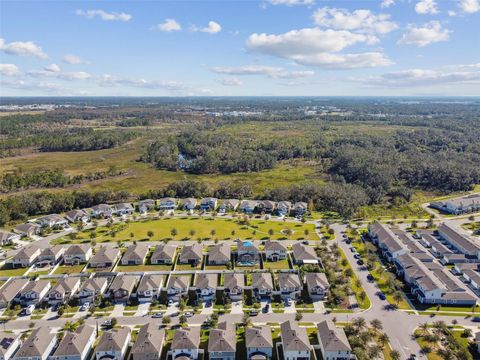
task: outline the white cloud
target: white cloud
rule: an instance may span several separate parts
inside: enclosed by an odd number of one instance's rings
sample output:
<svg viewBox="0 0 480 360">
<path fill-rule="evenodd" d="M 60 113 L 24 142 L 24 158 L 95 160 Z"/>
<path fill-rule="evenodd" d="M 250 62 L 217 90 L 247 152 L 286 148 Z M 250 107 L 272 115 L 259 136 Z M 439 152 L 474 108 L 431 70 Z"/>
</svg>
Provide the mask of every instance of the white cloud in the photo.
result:
<svg viewBox="0 0 480 360">
<path fill-rule="evenodd" d="M 453 84 L 457 83 L 468 84 L 480 84 L 480 63 L 475 64 L 446 66 L 438 69 L 410 69 L 402 71 L 388 73 L 378 76 L 359 78 L 350 78 L 349 80 L 360 82 L 370 85 L 384 87 L 398 87 L 421 86 L 426 86 L 440 84 Z"/>
<path fill-rule="evenodd" d="M 479 11 L 480 11 L 480 4 L 479 0 L 460 0 L 458 5 L 459 5 L 463 12 L 468 13 L 475 13 Z"/>
<path fill-rule="evenodd" d="M 436 14 L 440 11 L 438 11 L 437 3 L 433 0 L 421 0 L 415 5 L 415 9 L 416 13 L 421 14 Z"/>
<path fill-rule="evenodd" d="M 247 41 L 246 47 L 251 51 L 270 55 L 292 60 L 298 64 L 302 65 L 323 67 L 331 69 L 346 69 L 368 67 L 386 66 L 393 63 L 381 52 L 369 52 L 354 54 L 335 54 L 352 45 L 363 43 L 371 45 L 376 43 L 378 40 L 375 36 L 368 34 L 359 34 L 343 30 L 323 30 L 316 28 L 306 28 L 308 29 L 294 30 L 279 35 L 257 34 L 252 34 Z"/>
<path fill-rule="evenodd" d="M 450 10 L 446 13 L 448 13 L 448 16 L 453 17 L 457 15 L 455 11 L 451 10 Z"/>
<path fill-rule="evenodd" d="M 407 26 L 407 31 L 398 42 L 400 44 L 409 45 L 413 45 L 421 47 L 434 43 L 448 40 L 450 35 L 451 31 L 447 29 L 443 29 L 441 23 L 437 21 L 431 21 L 427 23 L 420 26 L 418 26 L 411 24 Z"/>
<path fill-rule="evenodd" d="M 381 3 L 381 7 L 384 8 L 389 8 L 391 6 L 395 5 L 395 0 L 383 0 Z"/>
<path fill-rule="evenodd" d="M 324 27 L 332 28 L 338 30 L 359 31 L 357 32 L 376 34 L 386 34 L 398 28 L 398 25 L 390 20 L 390 15 L 386 14 L 381 14 L 375 15 L 370 10 L 362 9 L 356 10 L 352 12 L 348 10 L 335 8 L 324 7 L 314 11 L 313 18 L 317 25 Z"/>
<path fill-rule="evenodd" d="M 304 56 L 300 55 L 291 58 L 299 64 L 309 66 L 315 66 L 330 69 L 345 69 L 368 68 L 380 67 L 392 65 L 394 63 L 382 53 L 378 52 L 365 52 L 367 53 L 346 54 L 342 54 L 320 53 L 320 54 Z"/>
<path fill-rule="evenodd" d="M 0 64 L 0 74 L 4 76 L 17 76 L 21 74 L 21 72 L 19 68 L 14 64 Z"/>
<path fill-rule="evenodd" d="M 219 81 L 222 85 L 227 86 L 239 86 L 243 85 L 243 81 L 237 78 L 223 78 L 225 79 L 220 79 Z"/>
<path fill-rule="evenodd" d="M 208 25 L 206 27 L 202 28 L 199 29 L 194 26 L 192 29 L 194 31 L 199 31 L 211 34 L 215 34 L 220 32 L 222 29 L 221 25 L 217 23 L 214 21 L 209 21 Z"/>
<path fill-rule="evenodd" d="M 34 70 L 27 72 L 27 75 L 37 78 L 46 77 L 55 78 L 63 80 L 85 80 L 89 79 L 93 76 L 86 72 L 81 71 L 77 72 L 63 72 L 61 68 L 56 64 L 51 64 L 44 67 L 43 70 Z"/>
<path fill-rule="evenodd" d="M 126 22 L 132 19 L 132 15 L 123 12 L 119 13 L 115 12 L 107 12 L 103 10 L 98 9 L 92 10 L 80 10 L 80 9 L 76 11 L 76 15 L 87 17 L 85 18 L 91 19 L 97 17 L 104 21 L 119 21 Z"/>
<path fill-rule="evenodd" d="M 181 26 L 175 19 L 167 18 L 164 22 L 159 24 L 154 27 L 154 29 L 161 31 L 166 32 L 180 31 L 182 28 Z"/>
<path fill-rule="evenodd" d="M 248 66 L 232 67 L 213 67 L 211 70 L 216 73 L 230 75 L 235 75 L 239 76 L 248 75 L 262 75 L 267 76 L 271 78 L 279 78 L 286 79 L 301 78 L 310 76 L 314 75 L 314 71 L 288 71 L 281 67 L 268 66 L 262 65 L 246 65 Z"/>
<path fill-rule="evenodd" d="M 21 41 L 17 41 L 9 43 L 6 43 L 4 39 L 0 38 L 0 50 L 8 54 L 14 55 L 25 56 L 33 56 L 39 58 L 44 59 L 48 58 L 47 54 L 43 52 L 41 48 L 33 42 L 29 41 L 25 42 Z"/>
<path fill-rule="evenodd" d="M 268 0 L 268 4 L 269 3 L 273 5 L 285 5 L 289 6 L 300 5 L 312 5 L 314 4 L 314 0 Z"/>
<path fill-rule="evenodd" d="M 252 51 L 281 57 L 290 58 L 294 55 L 300 55 L 315 54 L 321 52 L 337 52 L 355 44 L 361 43 L 374 44 L 379 40 L 374 36 L 361 34 L 356 34 L 348 31 L 324 30 L 316 28 L 305 28 L 298 30 L 294 30 L 278 35 L 270 35 L 265 33 L 259 34 L 253 33 L 248 39 L 246 45 L 248 49 Z"/>
<path fill-rule="evenodd" d="M 122 86 L 128 86 L 140 88 L 153 89 L 165 89 L 173 91 L 177 91 L 182 90 L 186 87 L 180 82 L 175 81 L 157 80 L 148 80 L 141 78 L 128 78 L 120 77 L 108 74 L 104 74 L 98 78 L 99 85 L 107 87 Z"/>
<path fill-rule="evenodd" d="M 66 63 L 74 65 L 83 64 L 90 64 L 90 62 L 82 59 L 79 57 L 75 55 L 70 54 L 66 54 L 63 58 L 63 61 Z"/>
<path fill-rule="evenodd" d="M 54 64 L 54 63 L 44 67 L 44 70 L 48 72 L 58 73 L 61 72 L 61 68 L 56 64 Z"/>
</svg>

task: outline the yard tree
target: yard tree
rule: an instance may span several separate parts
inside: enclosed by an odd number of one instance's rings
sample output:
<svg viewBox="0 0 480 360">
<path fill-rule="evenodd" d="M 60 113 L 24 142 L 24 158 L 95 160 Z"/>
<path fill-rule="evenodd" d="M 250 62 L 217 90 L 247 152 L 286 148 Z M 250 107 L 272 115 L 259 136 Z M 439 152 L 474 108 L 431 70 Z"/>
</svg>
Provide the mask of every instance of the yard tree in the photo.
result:
<svg viewBox="0 0 480 360">
<path fill-rule="evenodd" d="M 395 291 L 395 293 L 393 295 L 393 299 L 395 303 L 396 306 L 398 307 L 399 304 L 403 299 L 402 293 L 399 291 Z"/>
<path fill-rule="evenodd" d="M 384 346 L 389 342 L 389 338 L 387 334 L 383 333 L 379 336 L 379 339 L 380 343 Z"/>
<path fill-rule="evenodd" d="M 192 229 L 190 229 L 189 232 L 190 237 L 192 237 L 196 234 L 196 230 Z"/>
<path fill-rule="evenodd" d="M 178 230 L 176 228 L 172 228 L 170 232 L 171 236 L 174 237 L 178 234 Z"/>
<path fill-rule="evenodd" d="M 171 323 L 171 319 L 170 316 L 167 315 L 163 317 L 162 322 L 162 323 L 166 325 Z"/>
<path fill-rule="evenodd" d="M 268 231 L 268 233 L 271 237 L 274 233 L 274 230 L 270 228 Z"/>
<path fill-rule="evenodd" d="M 382 322 L 378 319 L 374 319 L 370 321 L 370 324 L 375 331 L 377 332 L 383 329 L 383 327 Z"/>
<path fill-rule="evenodd" d="M 92 230 L 89 235 L 90 239 L 92 239 L 96 238 L 96 234 L 94 230 Z"/>
<path fill-rule="evenodd" d="M 395 350 L 393 350 L 390 352 L 390 356 L 392 360 L 400 360 L 400 355 L 399 351 Z"/>
<path fill-rule="evenodd" d="M 213 228 L 210 232 L 210 234 L 212 237 L 216 235 L 216 230 L 214 229 Z"/>
<path fill-rule="evenodd" d="M 150 239 L 154 236 L 154 232 L 151 230 L 150 229 L 147 233 L 147 235 Z"/>
</svg>

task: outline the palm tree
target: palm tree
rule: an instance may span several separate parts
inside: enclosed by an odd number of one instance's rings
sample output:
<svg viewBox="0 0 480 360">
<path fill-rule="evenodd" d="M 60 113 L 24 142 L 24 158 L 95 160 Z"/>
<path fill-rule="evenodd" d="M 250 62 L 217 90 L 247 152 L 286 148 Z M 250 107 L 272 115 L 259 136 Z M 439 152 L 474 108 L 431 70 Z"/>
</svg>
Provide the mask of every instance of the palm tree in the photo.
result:
<svg viewBox="0 0 480 360">
<path fill-rule="evenodd" d="M 403 299 L 402 293 L 400 291 L 396 291 L 393 295 L 393 299 L 395 303 L 396 306 L 398 307 L 399 304 Z"/>
<path fill-rule="evenodd" d="M 389 338 L 387 334 L 383 333 L 379 336 L 379 340 L 382 345 L 383 346 L 384 346 L 389 342 Z"/>
<path fill-rule="evenodd" d="M 172 228 L 170 232 L 172 237 L 174 238 L 178 233 L 178 230 L 176 228 Z"/>
<path fill-rule="evenodd" d="M 366 320 L 362 317 L 357 317 L 359 318 L 355 318 L 352 322 L 353 326 L 359 331 L 365 328 L 366 326 Z"/>
<path fill-rule="evenodd" d="M 428 333 L 429 325 L 429 324 L 425 322 L 426 323 L 422 323 L 419 327 L 422 331 L 422 332 L 424 335 Z"/>
<path fill-rule="evenodd" d="M 367 350 L 369 356 L 371 359 L 375 359 L 379 357 L 382 352 L 382 350 L 379 346 L 375 345 L 369 347 L 368 352 Z"/>
<path fill-rule="evenodd" d="M 376 332 L 377 332 L 383 329 L 383 327 L 382 322 L 378 319 L 374 319 L 370 321 L 370 324 L 375 331 Z"/>
<path fill-rule="evenodd" d="M 399 351 L 395 350 L 393 350 L 390 352 L 390 356 L 392 360 L 400 360 L 400 355 Z"/>
</svg>

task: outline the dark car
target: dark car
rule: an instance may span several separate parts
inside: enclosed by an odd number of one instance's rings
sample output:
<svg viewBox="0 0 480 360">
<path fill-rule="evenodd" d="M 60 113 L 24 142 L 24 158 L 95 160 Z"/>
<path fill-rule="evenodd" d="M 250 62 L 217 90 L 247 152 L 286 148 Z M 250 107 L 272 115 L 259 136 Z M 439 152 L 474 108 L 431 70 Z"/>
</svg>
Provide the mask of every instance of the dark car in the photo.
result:
<svg viewBox="0 0 480 360">
<path fill-rule="evenodd" d="M 356 259 L 361 259 L 361 256 L 359 254 L 355 254 L 352 256 Z"/>
<path fill-rule="evenodd" d="M 386 298 L 385 294 L 381 293 L 383 292 L 378 292 L 377 294 L 380 300 L 386 300 Z"/>
<path fill-rule="evenodd" d="M 350 251 L 352 252 L 356 252 L 356 248 L 354 247 L 350 247 Z"/>
<path fill-rule="evenodd" d="M 250 312 L 250 316 L 257 316 L 258 314 L 258 310 L 251 310 Z"/>
<path fill-rule="evenodd" d="M 370 281 L 374 281 L 374 277 L 370 274 L 367 275 L 367 280 Z"/>
<path fill-rule="evenodd" d="M 268 304 L 267 303 L 263 309 L 263 312 L 266 313 L 270 312 L 269 311 L 270 305 Z"/>
<path fill-rule="evenodd" d="M 480 317 L 478 316 L 474 317 L 472 319 L 473 322 L 480 322 Z"/>
<path fill-rule="evenodd" d="M 359 259 L 358 261 L 357 259 L 357 265 L 361 266 L 365 264 L 364 263 L 363 260 Z"/>
<path fill-rule="evenodd" d="M 303 243 L 301 244 L 308 245 L 309 245 L 309 241 L 305 240 L 301 242 Z"/>
</svg>

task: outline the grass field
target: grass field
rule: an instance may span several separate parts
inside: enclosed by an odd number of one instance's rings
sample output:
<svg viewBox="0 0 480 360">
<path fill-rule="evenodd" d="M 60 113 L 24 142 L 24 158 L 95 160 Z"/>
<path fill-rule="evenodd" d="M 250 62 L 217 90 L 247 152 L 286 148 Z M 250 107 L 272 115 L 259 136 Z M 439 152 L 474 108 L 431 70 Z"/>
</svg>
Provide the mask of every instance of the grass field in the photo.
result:
<svg viewBox="0 0 480 360">
<path fill-rule="evenodd" d="M 116 272 L 134 272 L 153 271 L 169 271 L 172 269 L 172 265 L 155 265 L 146 264 L 142 265 L 118 265 L 115 269 Z"/>
<path fill-rule="evenodd" d="M 241 224 L 239 220 L 233 219 L 185 217 L 177 218 L 166 217 L 158 220 L 148 220 L 128 223 L 125 228 L 117 233 L 113 239 L 107 228 L 101 228 L 97 229 L 97 238 L 94 240 L 98 242 L 113 241 L 126 241 L 148 239 L 148 231 L 153 231 L 154 235 L 151 240 L 173 239 L 177 240 L 184 239 L 236 239 L 234 238 L 257 240 L 265 239 L 269 238 L 277 240 L 289 238 L 290 239 L 306 239 L 313 240 L 318 238 L 314 230 L 314 224 L 290 223 L 285 223 L 276 221 L 250 220 L 248 225 Z M 81 243 L 88 239 L 90 232 L 80 232 L 75 240 L 71 240 L 65 237 L 56 240 L 55 243 Z M 287 236 L 284 232 L 289 229 L 293 232 L 291 236 Z M 171 236 L 174 228 L 178 234 Z M 269 230 L 274 231 L 273 235 L 269 236 Z M 190 231 L 195 231 L 194 236 L 190 235 Z M 305 235 L 305 230 L 308 230 L 308 235 Z"/>
<path fill-rule="evenodd" d="M 61 265 L 55 270 L 53 274 L 69 274 L 80 273 L 85 266 L 85 264 L 80 264 L 78 265 L 71 265 L 73 266 L 65 265 Z"/>
<path fill-rule="evenodd" d="M 27 269 L 25 268 L 10 269 L 9 265 L 4 265 L 0 270 L 0 277 L 20 276 L 24 274 L 25 273 Z"/>
<path fill-rule="evenodd" d="M 266 269 L 278 270 L 281 269 L 290 269 L 288 259 L 280 260 L 275 262 L 267 261 L 264 258 L 263 263 L 263 268 Z"/>
</svg>

